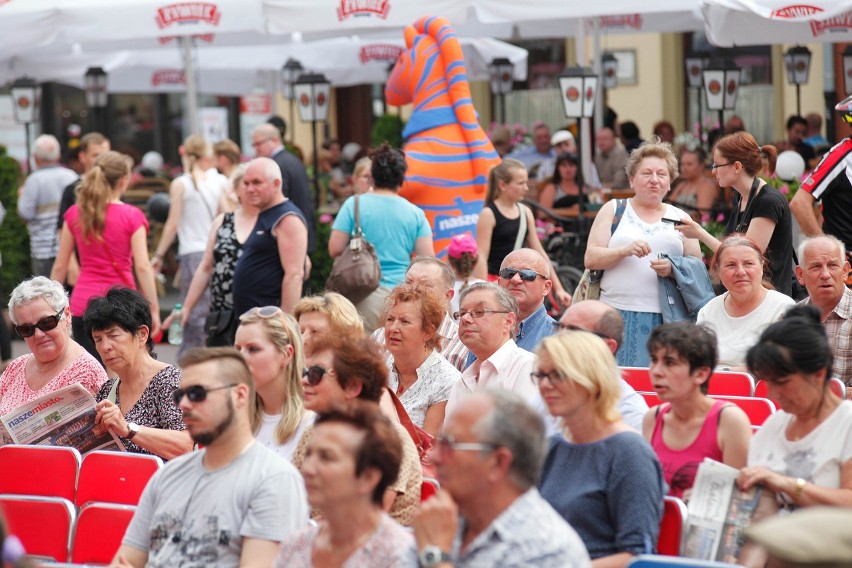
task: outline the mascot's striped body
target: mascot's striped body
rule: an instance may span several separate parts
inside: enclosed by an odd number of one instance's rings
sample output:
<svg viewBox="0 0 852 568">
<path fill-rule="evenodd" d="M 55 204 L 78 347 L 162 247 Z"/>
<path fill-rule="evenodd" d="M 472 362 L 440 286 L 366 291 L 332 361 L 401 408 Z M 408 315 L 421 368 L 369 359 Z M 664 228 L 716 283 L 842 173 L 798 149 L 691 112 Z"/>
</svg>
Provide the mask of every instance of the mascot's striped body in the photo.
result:
<svg viewBox="0 0 852 568">
<path fill-rule="evenodd" d="M 432 226 L 436 252 L 443 257 L 451 236 L 467 232 L 474 233 L 479 213 L 482 208 L 489 170 L 500 163 L 500 158 L 479 123 L 472 102 L 461 46 L 448 20 L 438 17 L 427 17 L 406 28 L 404 37 L 409 50 L 401 55 L 389 79 L 385 90 L 387 103 L 398 106 L 413 102 L 413 111 L 403 133 L 406 141 L 404 147 L 408 168 L 406 180 L 399 193 L 424 210 Z"/>
</svg>

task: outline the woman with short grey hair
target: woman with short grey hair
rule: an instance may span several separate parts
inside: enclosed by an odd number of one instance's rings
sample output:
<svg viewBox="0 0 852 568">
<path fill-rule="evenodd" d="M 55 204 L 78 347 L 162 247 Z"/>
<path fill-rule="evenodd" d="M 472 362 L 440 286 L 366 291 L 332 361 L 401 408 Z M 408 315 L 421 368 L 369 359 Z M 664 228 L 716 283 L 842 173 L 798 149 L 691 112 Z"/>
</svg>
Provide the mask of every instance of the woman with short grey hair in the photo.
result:
<svg viewBox="0 0 852 568">
<path fill-rule="evenodd" d="M 67 294 L 60 283 L 41 276 L 36 276 L 21 283 L 12 292 L 9 303 L 9 314 L 17 333 L 25 342 L 31 353 L 22 355 L 11 362 L 0 377 L 0 415 L 5 414 L 46 394 L 75 383 L 79 383 L 92 393 L 96 393 L 107 377 L 103 367 L 75 341 L 71 337 L 71 317 Z"/>
</svg>

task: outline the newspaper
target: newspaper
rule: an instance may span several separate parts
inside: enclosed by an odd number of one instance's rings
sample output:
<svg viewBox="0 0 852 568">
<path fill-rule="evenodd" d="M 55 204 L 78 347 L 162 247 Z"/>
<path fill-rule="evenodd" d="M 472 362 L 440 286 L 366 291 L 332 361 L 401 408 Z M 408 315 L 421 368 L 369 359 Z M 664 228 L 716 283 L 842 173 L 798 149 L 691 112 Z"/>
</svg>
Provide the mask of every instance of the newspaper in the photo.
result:
<svg viewBox="0 0 852 568">
<path fill-rule="evenodd" d="M 746 492 L 739 490 L 736 481 L 740 470 L 706 458 L 699 466 L 688 505 L 688 522 L 683 555 L 690 558 L 736 563 L 742 550 L 744 529 L 749 525 L 760 500 L 762 488 L 755 487 Z"/>
<path fill-rule="evenodd" d="M 96 450 L 105 450 L 126 451 L 120 440 L 107 428 L 95 424 L 96 411 L 94 398 L 81 384 L 75 383 L 41 397 L 14 410 L 0 417 L 3 427 L 0 433 L 0 444 L 13 443 L 17 444 L 70 446 L 76 448 L 83 454 Z"/>
</svg>

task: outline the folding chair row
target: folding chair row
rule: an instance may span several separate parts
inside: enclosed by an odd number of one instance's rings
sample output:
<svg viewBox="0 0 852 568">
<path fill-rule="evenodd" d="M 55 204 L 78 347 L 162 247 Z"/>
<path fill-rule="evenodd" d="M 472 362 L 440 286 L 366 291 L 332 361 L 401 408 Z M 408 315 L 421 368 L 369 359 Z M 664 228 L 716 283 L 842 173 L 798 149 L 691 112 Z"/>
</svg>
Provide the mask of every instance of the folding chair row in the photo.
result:
<svg viewBox="0 0 852 568">
<path fill-rule="evenodd" d="M 749 397 L 755 394 L 755 385 L 753 377 L 749 373 L 730 371 L 714 371 L 710 378 L 708 387 L 709 393 L 728 396 L 742 396 Z M 620 367 L 623 379 L 638 392 L 653 392 L 653 386 L 648 367 Z"/>
<path fill-rule="evenodd" d="M 753 427 L 760 427 L 776 410 L 776 405 L 767 398 L 718 395 L 709 394 L 710 398 L 728 401 L 740 407 L 747 415 Z M 658 405 L 662 402 L 659 397 L 655 392 L 639 392 L 650 408 Z"/>
</svg>

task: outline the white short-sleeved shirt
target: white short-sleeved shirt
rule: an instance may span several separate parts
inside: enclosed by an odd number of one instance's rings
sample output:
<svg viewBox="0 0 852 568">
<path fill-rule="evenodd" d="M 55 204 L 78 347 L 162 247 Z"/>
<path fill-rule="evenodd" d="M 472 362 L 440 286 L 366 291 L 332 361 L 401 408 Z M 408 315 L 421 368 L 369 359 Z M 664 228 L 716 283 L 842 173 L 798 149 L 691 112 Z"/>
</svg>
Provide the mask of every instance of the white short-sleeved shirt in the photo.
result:
<svg viewBox="0 0 852 568">
<path fill-rule="evenodd" d="M 281 419 L 281 414 L 271 415 L 261 411 L 261 426 L 255 437 L 258 442 L 277 453 L 290 463 L 299 441 L 308 425 L 314 423 L 314 413 L 310 411 L 305 411 L 298 427 L 289 439 L 282 444 L 278 444 L 275 435 L 275 429 Z"/>
</svg>

